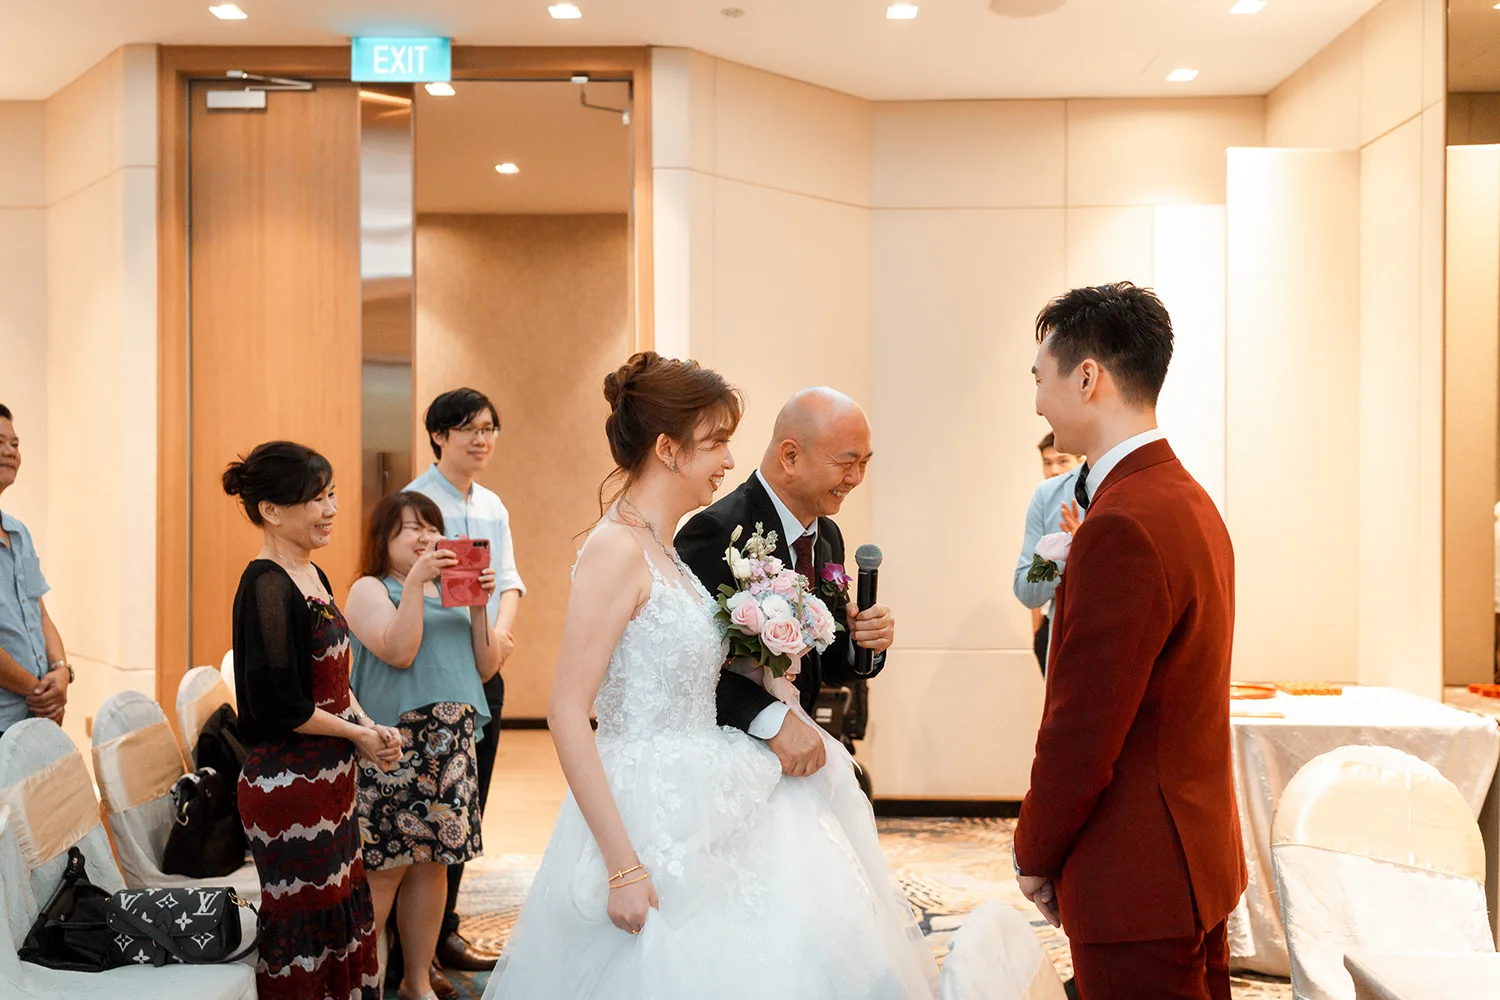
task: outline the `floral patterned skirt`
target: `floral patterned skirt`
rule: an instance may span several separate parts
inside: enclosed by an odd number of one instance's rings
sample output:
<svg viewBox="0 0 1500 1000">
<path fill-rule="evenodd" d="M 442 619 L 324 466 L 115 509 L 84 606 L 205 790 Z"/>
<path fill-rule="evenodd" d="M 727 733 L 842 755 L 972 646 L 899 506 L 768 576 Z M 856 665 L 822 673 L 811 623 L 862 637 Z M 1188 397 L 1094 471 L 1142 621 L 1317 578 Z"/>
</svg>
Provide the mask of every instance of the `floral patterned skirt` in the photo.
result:
<svg viewBox="0 0 1500 1000">
<path fill-rule="evenodd" d="M 406 750 L 397 766 L 385 773 L 361 758 L 356 808 L 363 847 L 363 860 L 366 870 L 384 870 L 421 862 L 462 863 L 480 855 L 482 850 L 475 743 L 477 711 L 468 704 L 442 702 L 403 712 L 397 725 Z"/>
</svg>

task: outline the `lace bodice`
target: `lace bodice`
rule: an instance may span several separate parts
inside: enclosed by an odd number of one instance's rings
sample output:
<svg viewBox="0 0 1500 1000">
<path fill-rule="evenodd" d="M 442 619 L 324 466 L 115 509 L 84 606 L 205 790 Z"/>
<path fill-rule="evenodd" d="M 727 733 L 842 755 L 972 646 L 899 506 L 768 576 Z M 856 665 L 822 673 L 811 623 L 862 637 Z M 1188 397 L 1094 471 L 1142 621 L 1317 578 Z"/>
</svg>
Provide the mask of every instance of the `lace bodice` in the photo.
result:
<svg viewBox="0 0 1500 1000">
<path fill-rule="evenodd" d="M 649 600 L 628 624 L 612 655 L 595 702 L 599 742 L 658 736 L 665 732 L 695 732 L 716 727 L 716 684 L 728 651 L 728 641 L 715 618 L 715 605 L 703 586 L 680 559 L 677 564 L 684 584 L 670 582 L 648 556 L 645 557 L 654 579 Z"/>
</svg>

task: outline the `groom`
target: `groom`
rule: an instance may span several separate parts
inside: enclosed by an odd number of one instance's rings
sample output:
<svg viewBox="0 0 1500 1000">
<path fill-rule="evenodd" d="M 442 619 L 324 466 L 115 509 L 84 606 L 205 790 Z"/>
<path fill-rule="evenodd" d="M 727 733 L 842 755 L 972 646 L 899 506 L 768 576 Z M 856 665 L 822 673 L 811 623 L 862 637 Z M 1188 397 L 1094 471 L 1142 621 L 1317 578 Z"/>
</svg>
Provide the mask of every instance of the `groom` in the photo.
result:
<svg viewBox="0 0 1500 1000">
<path fill-rule="evenodd" d="M 778 535 L 776 555 L 785 565 L 807 576 L 843 628 L 825 652 L 805 654 L 796 683 L 803 709 L 811 716 L 821 685 L 841 686 L 855 680 L 853 643 L 875 651 L 870 677 L 881 670 L 894 635 L 894 619 L 888 608 L 877 605 L 860 613 L 847 596 L 830 597 L 823 579 L 824 568 L 845 563 L 844 541 L 831 517 L 839 512 L 847 495 L 861 483 L 872 455 L 870 423 L 862 409 L 847 396 L 827 388 L 810 388 L 797 393 L 781 410 L 760 469 L 738 488 L 691 519 L 675 537 L 677 552 L 715 597 L 720 585 L 735 585 L 724 556 L 738 527 L 747 538 L 759 524 Z M 784 774 L 806 777 L 826 763 L 822 736 L 752 680 L 727 669 L 721 673 L 717 695 L 718 721 L 766 741 L 781 762 Z"/>
<path fill-rule="evenodd" d="M 1015 832 L 1014 861 L 1021 890 L 1055 926 L 1059 921 L 1069 936 L 1079 993 L 1088 1000 L 1227 1000 L 1230 994 L 1226 922 L 1247 882 L 1231 767 L 1229 680 L 1234 608 L 1234 572 L 1231 540 L 1212 501 L 1181 465 L 1157 427 L 1155 409 L 1174 347 L 1170 318 L 1155 294 L 1127 282 L 1074 290 L 1049 303 L 1037 319 L 1036 406 L 1055 430 L 1058 450 L 1088 455 L 1076 496 L 1088 513 L 1074 536 L 1057 593 L 1046 693 L 1030 785 Z"/>
</svg>

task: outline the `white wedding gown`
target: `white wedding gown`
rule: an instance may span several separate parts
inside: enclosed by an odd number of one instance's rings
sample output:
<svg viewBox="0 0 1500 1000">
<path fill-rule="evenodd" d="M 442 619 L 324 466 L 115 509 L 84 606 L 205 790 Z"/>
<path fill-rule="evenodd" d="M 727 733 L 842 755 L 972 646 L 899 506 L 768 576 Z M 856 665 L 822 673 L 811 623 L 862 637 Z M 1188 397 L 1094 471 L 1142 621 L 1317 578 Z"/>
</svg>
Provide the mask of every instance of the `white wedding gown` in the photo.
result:
<svg viewBox="0 0 1500 1000">
<path fill-rule="evenodd" d="M 660 901 L 638 936 L 617 929 L 607 917 L 607 868 L 571 793 L 563 804 L 545 856 L 484 1000 L 792 1000 L 932 1000 L 938 983 L 935 961 L 879 847 L 871 807 L 858 787 L 848 754 L 828 736 L 828 765 L 809 778 L 783 778 L 777 758 L 763 743 L 738 730 L 716 725 L 716 686 L 728 649 L 707 592 L 684 566 L 692 591 L 668 581 L 653 563 L 651 596 L 616 646 L 596 700 L 598 749 L 617 805 L 642 864 L 649 870 Z"/>
</svg>

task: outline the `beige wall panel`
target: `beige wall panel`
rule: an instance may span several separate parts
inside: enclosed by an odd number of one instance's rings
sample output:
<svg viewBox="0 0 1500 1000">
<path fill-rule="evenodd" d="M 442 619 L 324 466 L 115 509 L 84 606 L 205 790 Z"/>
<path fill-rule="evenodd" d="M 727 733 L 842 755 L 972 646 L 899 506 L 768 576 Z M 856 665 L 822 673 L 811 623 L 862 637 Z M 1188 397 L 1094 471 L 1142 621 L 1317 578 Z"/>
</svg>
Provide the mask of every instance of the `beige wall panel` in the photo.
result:
<svg viewBox="0 0 1500 1000">
<path fill-rule="evenodd" d="M 47 212 L 42 208 L 5 208 L 0 208 L 0 357 L 4 357 L 4 376 L 0 383 L 0 400 L 14 412 L 17 433 L 22 439 L 23 464 L 17 481 L 0 499 L 0 507 L 24 521 L 34 536 L 43 560 L 44 572 L 51 572 L 47 534 L 48 460 L 47 365 L 48 353 L 46 264 Z"/>
<path fill-rule="evenodd" d="M 1421 164 L 1421 121 L 1415 118 L 1361 150 L 1360 225 L 1361 272 L 1359 378 L 1360 407 L 1359 466 L 1360 521 L 1359 664 L 1361 682 L 1416 688 L 1416 693 L 1435 697 L 1441 694 L 1438 676 L 1421 685 L 1411 673 L 1422 661 L 1424 650 L 1420 641 L 1420 495 L 1417 474 L 1421 466 Z"/>
<path fill-rule="evenodd" d="M 1447 66 L 1447 35 L 1446 28 L 1447 6 L 1445 0 L 1422 0 L 1423 16 L 1422 91 L 1422 106 L 1426 108 L 1444 98 L 1447 88 L 1446 72 Z"/>
<path fill-rule="evenodd" d="M 1263 97 L 1132 100 L 1073 100 L 1067 104 L 1067 203 L 1071 206 L 1222 204 L 1225 198 L 1225 148 L 1236 146 L 1261 146 L 1265 138 L 1265 103 Z"/>
<path fill-rule="evenodd" d="M 506 667 L 506 717 L 545 718 L 570 585 L 570 571 L 585 533 L 599 517 L 597 487 L 613 467 L 602 429 L 608 413 L 601 382 L 631 354 L 628 219 L 624 216 L 422 216 L 418 221 L 416 267 L 417 308 L 416 389 L 419 408 L 443 391 L 470 384 L 495 400 L 504 425 L 494 460 L 481 481 L 500 495 L 510 511 L 518 568 L 529 588 L 516 627 L 517 651 Z M 421 453 L 422 468 L 432 457 L 426 446 Z"/>
<path fill-rule="evenodd" d="M 1419 113 L 1423 106 L 1423 48 L 1424 0 L 1385 0 L 1361 20 L 1363 53 L 1361 62 L 1360 145 L 1366 144 Z"/>
<path fill-rule="evenodd" d="M 1022 538 L 1028 501 L 1041 477 L 1036 444 L 1048 428 L 1034 410 L 1034 316 L 1064 285 L 1063 211 L 1055 208 L 957 211 L 882 211 L 875 213 L 871 337 L 872 391 L 878 455 L 872 474 L 875 496 L 874 535 L 887 554 L 881 594 L 900 616 L 900 645 L 919 649 L 1028 650 L 1031 643 L 1028 612 L 1011 595 L 1012 569 Z M 990 539 L 989 551 L 955 559 L 954 539 Z M 946 721 L 912 715 L 911 727 L 942 729 Z"/>
<path fill-rule="evenodd" d="M 829 384 L 870 407 L 870 211 L 722 179 L 715 181 L 715 324 L 712 354 L 701 359 L 745 391 L 748 407 L 732 447 L 738 466 L 729 476 L 726 488 L 744 480 L 760 463 L 778 410 L 794 391 L 812 385 Z M 868 485 L 852 494 L 838 520 L 848 542 L 853 545 L 870 539 L 869 509 L 871 489 Z M 877 438 L 875 466 L 884 461 L 891 447 Z"/>
<path fill-rule="evenodd" d="M 1234 670 L 1239 678 L 1356 680 L 1357 613 L 1360 498 L 1358 489 L 1359 396 L 1356 361 L 1359 356 L 1359 156 L 1352 151 L 1230 150 L 1227 216 L 1228 310 L 1226 462 L 1227 521 L 1237 556 L 1237 620 Z M 1317 534 L 1317 599 L 1303 600 L 1286 568 L 1305 564 L 1311 526 Z M 1327 516 L 1329 497 L 1338 497 L 1339 516 Z M 1328 446 L 1307 449 L 1310 434 Z"/>
<path fill-rule="evenodd" d="M 123 232 L 124 174 L 117 171 L 49 209 L 47 260 L 49 342 L 48 361 L 48 499 L 50 524 L 75 530 L 50 530 L 45 557 L 53 589 L 47 604 L 71 652 L 109 665 L 122 666 L 122 594 L 141 583 L 133 566 L 126 577 L 125 533 L 141 529 L 124 522 L 127 483 L 150 477 L 143 468 L 127 469 L 117 445 L 119 421 L 126 416 L 126 399 L 136 391 L 121 378 L 128 367 L 121 321 L 124 279 Z M 91 471 L 87 488 L 80 488 L 79 475 Z"/>
<path fill-rule="evenodd" d="M 714 109 L 713 105 L 715 62 L 713 58 L 689 49 L 659 47 L 652 49 L 651 77 L 652 127 L 652 158 L 654 167 L 681 168 L 712 172 L 714 163 Z"/>
<path fill-rule="evenodd" d="M 46 204 L 45 141 L 45 103 L 39 102 L 0 102 L 0 150 L 6 151 L 0 158 L 0 208 L 39 208 Z"/>
<path fill-rule="evenodd" d="M 1420 268 L 1419 461 L 1416 478 L 1420 508 L 1416 525 L 1419 560 L 1417 572 L 1418 611 L 1417 628 L 1422 654 L 1401 668 L 1409 673 L 1410 685 L 1434 693 L 1431 684 L 1443 682 L 1443 595 L 1444 333 L 1444 254 L 1446 159 L 1444 106 L 1440 102 L 1425 109 L 1421 121 L 1421 209 Z"/>
<path fill-rule="evenodd" d="M 121 103 L 124 63 L 123 49 L 117 51 L 47 100 L 46 158 L 48 203 L 54 203 L 76 192 L 121 166 L 121 136 L 123 121 Z"/>
<path fill-rule="evenodd" d="M 879 208 L 1048 207 L 1063 204 L 1066 154 L 1065 101 L 944 101 L 874 104 L 873 144 L 873 204 Z"/>
<path fill-rule="evenodd" d="M 653 236 L 655 316 L 655 350 L 667 357 L 689 357 L 711 348 L 713 320 L 713 260 L 714 180 L 711 175 L 683 169 L 659 168 L 653 171 Z"/>
<path fill-rule="evenodd" d="M 867 740 L 859 747 L 859 759 L 869 765 L 876 792 L 880 797 L 1021 799 L 1027 791 L 1044 695 L 1042 677 L 1030 650 L 941 651 L 897 648 L 888 667 L 870 687 L 870 716 Z M 952 737 L 963 733 L 962 747 L 956 749 Z"/>
<path fill-rule="evenodd" d="M 1270 146 L 1343 149 L 1357 149 L 1361 144 L 1360 127 L 1362 28 L 1358 22 L 1267 95 L 1266 144 Z"/>
<path fill-rule="evenodd" d="M 1225 209 L 1221 206 L 1175 206 L 1154 209 L 1154 287 L 1171 315 L 1175 334 L 1174 355 L 1158 406 L 1158 419 L 1180 460 L 1223 511 L 1225 506 L 1225 307 Z"/>
<path fill-rule="evenodd" d="M 1447 150 L 1446 390 L 1445 403 L 1447 454 L 1444 469 L 1444 660 L 1448 684 L 1491 681 L 1494 672 L 1493 641 L 1495 560 L 1493 507 L 1497 498 L 1497 388 L 1500 384 L 1500 145 L 1454 147 Z"/>
<path fill-rule="evenodd" d="M 114 210 L 123 220 L 121 255 L 123 282 L 118 326 L 122 357 L 115 376 L 123 385 L 111 447 L 118 447 L 124 485 L 119 517 L 126 577 L 130 582 L 118 597 L 122 603 L 122 659 L 116 662 L 130 670 L 148 670 L 156 665 L 156 599 L 155 582 L 157 545 L 157 477 L 142 472 L 158 468 L 157 270 L 156 217 L 157 172 L 154 167 L 128 167 L 123 170 L 123 203 Z"/>
<path fill-rule="evenodd" d="M 1066 287 L 1070 288 L 1127 280 L 1146 287 L 1153 283 L 1153 209 L 1148 207 L 1118 207 L 1114 208 L 1070 208 L 1066 210 Z M 1047 294 L 1056 295 L 1067 289 L 1058 287 Z M 1039 310 L 1044 301 L 1035 304 Z"/>
<path fill-rule="evenodd" d="M 715 172 L 718 176 L 858 206 L 870 205 L 871 148 L 870 143 L 871 103 L 856 98 L 719 59 L 716 63 L 714 104 Z"/>
</svg>

